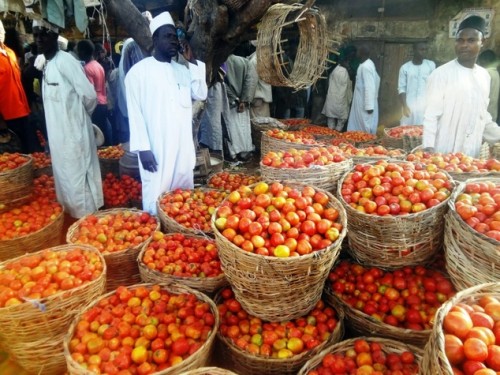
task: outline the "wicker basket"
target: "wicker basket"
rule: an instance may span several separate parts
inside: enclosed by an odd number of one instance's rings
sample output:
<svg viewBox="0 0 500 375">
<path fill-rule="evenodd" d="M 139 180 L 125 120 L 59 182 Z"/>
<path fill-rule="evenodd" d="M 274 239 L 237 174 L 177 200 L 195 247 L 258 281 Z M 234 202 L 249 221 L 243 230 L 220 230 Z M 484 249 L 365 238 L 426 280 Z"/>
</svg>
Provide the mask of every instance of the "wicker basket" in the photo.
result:
<svg viewBox="0 0 500 375">
<path fill-rule="evenodd" d="M 391 137 L 389 134 L 390 128 L 386 128 L 384 131 L 384 135 L 382 139 L 382 145 L 387 148 L 397 148 L 402 149 L 407 152 L 411 151 L 416 147 L 422 144 L 423 136 L 410 136 L 404 135 L 400 138 Z"/>
<path fill-rule="evenodd" d="M 252 142 L 255 146 L 258 151 L 260 151 L 262 134 L 264 132 L 271 129 L 277 128 L 285 130 L 287 129 L 287 126 L 282 123 L 278 120 L 270 117 L 257 117 L 252 119 L 251 120 L 251 128 Z"/>
<path fill-rule="evenodd" d="M 444 346 L 444 333 L 442 328 L 443 322 L 445 317 L 453 306 L 459 303 L 472 304 L 477 303 L 482 296 L 493 296 L 500 299 L 500 283 L 488 283 L 478 285 L 462 291 L 456 294 L 453 298 L 449 300 L 437 311 L 434 326 L 428 342 L 425 347 L 421 367 L 423 374 L 444 375 L 453 375 L 454 373 L 445 353 Z"/>
<path fill-rule="evenodd" d="M 499 242 L 476 231 L 467 224 L 458 214 L 455 209 L 455 200 L 465 189 L 466 183 L 461 183 L 454 191 L 449 202 L 450 209 L 446 217 L 444 246 L 445 252 L 447 270 L 455 287 L 459 290 L 465 289 L 480 284 L 492 282 L 500 282 L 500 244 Z M 467 180 L 470 183 L 488 181 L 494 182 L 496 185 L 500 185 L 500 178 L 492 179 L 487 178 Z"/>
<path fill-rule="evenodd" d="M 248 1 L 249 0 L 221 0 L 221 3 L 226 5 L 230 10 L 236 11 L 238 10 L 245 5 Z"/>
<path fill-rule="evenodd" d="M 229 370 L 221 368 L 215 367 L 203 367 L 197 369 L 184 372 L 183 372 L 179 375 L 237 375 L 237 374 Z"/>
<path fill-rule="evenodd" d="M 328 48 L 337 42 L 339 46 L 341 41 L 328 40 L 328 30 L 325 17 L 316 10 L 312 10 L 300 4 L 288 5 L 280 3 L 271 6 L 261 20 L 257 36 L 257 57 L 258 61 L 257 68 L 259 76 L 262 80 L 274 86 L 284 86 L 291 87 L 298 91 L 311 85 L 321 78 L 326 67 L 326 62 L 328 55 Z M 284 52 L 282 34 L 290 26 L 295 25 L 299 28 L 300 39 L 292 68 L 287 60 Z"/>
<path fill-rule="evenodd" d="M 260 163 L 260 169 L 263 180 L 272 181 L 287 180 L 299 181 L 302 183 L 316 187 L 334 193 L 337 186 L 337 182 L 344 173 L 352 168 L 352 159 L 347 159 L 343 161 L 322 166 L 311 166 L 309 167 L 296 169 L 292 168 L 277 168 L 266 166 Z"/>
<path fill-rule="evenodd" d="M 29 160 L 26 163 L 15 169 L 2 172 L 0 172 L 0 204 L 23 198 L 30 196 L 33 189 L 34 167 L 33 158 L 29 155 L 21 155 Z"/>
<path fill-rule="evenodd" d="M 348 238 L 350 253 L 359 263 L 390 269 L 422 264 L 432 260 L 443 245 L 444 223 L 444 216 L 449 208 L 447 204 L 449 197 L 438 205 L 418 213 L 414 213 L 402 216 L 380 216 L 363 213 L 358 211 L 345 202 L 341 193 L 343 183 L 349 172 L 343 176 L 337 187 L 340 200 L 347 214 L 349 226 Z"/>
<path fill-rule="evenodd" d="M 117 177 L 120 175 L 119 172 L 119 160 L 121 159 L 115 159 L 99 158 L 99 161 L 101 173 L 102 178 L 104 179 L 108 173 L 112 173 L 113 175 Z"/>
<path fill-rule="evenodd" d="M 406 157 L 406 153 L 401 149 L 400 148 L 401 153 L 402 154 L 397 156 L 383 155 L 361 156 L 351 156 L 352 159 L 354 164 L 374 163 L 375 162 L 382 160 L 404 160 Z"/>
<path fill-rule="evenodd" d="M 0 241 L 0 261 L 2 261 L 24 255 L 26 252 L 33 252 L 60 244 L 63 235 L 64 211 L 61 211 L 57 218 L 47 225 L 39 230 L 35 232 L 22 237 L 20 237 L 8 240 Z"/>
<path fill-rule="evenodd" d="M 161 288 L 173 294 L 191 294 L 196 296 L 198 300 L 202 301 L 208 304 L 215 319 L 214 328 L 210 333 L 206 341 L 197 351 L 181 362 L 167 369 L 154 373 L 157 375 L 170 375 L 179 374 L 189 370 L 193 370 L 207 365 L 210 359 L 215 338 L 219 325 L 219 316 L 218 311 L 213 301 L 205 295 L 188 287 L 178 283 L 168 283 L 161 284 Z M 106 298 L 114 294 L 114 291 L 101 297 L 98 301 L 86 306 L 74 320 L 65 337 L 63 343 L 68 373 L 71 375 L 93 375 L 94 373 L 87 370 L 80 366 L 71 356 L 69 350 L 69 343 L 76 329 L 77 324 L 83 314 L 96 304 L 98 304 L 101 299 Z M 128 288 L 134 289 L 140 286 L 151 287 L 153 284 L 137 284 Z"/>
<path fill-rule="evenodd" d="M 259 355 L 255 355 L 243 350 L 236 345 L 228 338 L 220 334 L 220 331 L 217 332 L 218 351 L 224 362 L 230 369 L 242 374 L 249 375 L 295 375 L 300 368 L 310 359 L 325 348 L 338 342 L 342 339 L 344 332 L 344 328 L 343 321 L 344 317 L 342 311 L 337 311 L 337 315 L 338 323 L 328 339 L 313 349 L 286 359 L 271 358 Z M 219 293 L 214 299 L 217 305 L 221 302 L 221 297 Z"/>
<path fill-rule="evenodd" d="M 415 347 L 404 343 L 405 341 L 400 342 L 392 340 L 380 338 L 363 337 L 359 337 L 340 342 L 325 349 L 305 364 L 298 373 L 298 375 L 307 375 L 312 370 L 321 364 L 323 357 L 330 353 L 337 354 L 345 353 L 349 349 L 353 349 L 356 340 L 363 339 L 369 342 L 375 342 L 381 344 L 383 353 L 393 353 L 400 354 L 406 351 L 412 352 L 415 356 L 417 363 L 421 362 L 423 353 L 421 349 Z M 422 374 L 435 375 L 432 373 L 422 372 Z"/>
<path fill-rule="evenodd" d="M 162 229 L 165 233 L 181 233 L 194 235 L 198 235 L 202 234 L 213 235 L 212 230 L 205 232 L 199 229 L 186 227 L 180 224 L 172 218 L 165 213 L 160 204 L 160 203 L 164 196 L 172 192 L 167 192 L 160 195 L 157 200 L 157 214 L 160 220 Z M 217 189 L 205 188 L 196 188 L 197 190 L 208 191 L 216 191 L 221 192 Z"/>
<path fill-rule="evenodd" d="M 225 276 L 232 288 L 236 298 L 247 312 L 259 318 L 270 321 L 281 321 L 295 319 L 308 313 L 321 297 L 323 285 L 333 264 L 339 255 L 341 243 L 346 233 L 346 220 L 345 211 L 334 196 L 323 190 L 329 196 L 328 206 L 333 207 L 339 211 L 339 219 L 343 228 L 337 241 L 325 249 L 303 256 L 286 258 L 281 258 L 266 256 L 245 252 L 224 237 L 215 226 L 216 211 L 212 217 L 212 224 L 222 266 Z M 285 186 L 300 187 L 306 186 L 298 183 L 284 181 Z"/>
<path fill-rule="evenodd" d="M 111 291 L 122 285 L 127 286 L 140 283 L 141 279 L 137 262 L 137 257 L 144 244 L 150 242 L 151 236 L 146 241 L 124 250 L 115 252 L 104 252 L 103 256 L 108 267 L 106 286 L 106 291 Z M 71 225 L 67 232 L 66 239 L 66 243 L 75 243 L 75 238 L 79 230 L 80 225 L 86 218 L 86 216 Z M 144 212 L 136 209 L 126 208 L 128 209 L 112 209 L 100 211 L 92 214 L 98 218 L 104 217 L 108 215 L 126 211 L 139 214 Z M 158 221 L 156 230 L 159 230 L 160 225 Z"/>
<path fill-rule="evenodd" d="M 177 282 L 199 291 L 209 294 L 216 292 L 219 289 L 227 285 L 227 281 L 225 278 L 223 273 L 215 277 L 182 277 L 166 274 L 158 270 L 153 270 L 147 267 L 142 260 L 144 253 L 148 248 L 149 242 L 144 244 L 137 258 L 141 280 L 146 283 L 160 284 L 171 281 L 172 282 Z M 186 237 L 197 238 L 204 238 L 204 237 L 192 235 L 185 235 Z M 211 238 L 210 240 L 214 242 Z"/>
<path fill-rule="evenodd" d="M 314 144 L 308 144 L 294 143 L 272 137 L 268 135 L 264 132 L 261 139 L 261 155 L 265 155 L 269 152 L 274 151 L 274 152 L 286 150 L 292 148 L 299 150 L 309 150 L 316 147 L 324 147 L 325 145 L 318 142 Z"/>
<path fill-rule="evenodd" d="M 495 159 L 500 160 L 500 143 L 496 143 L 490 147 L 490 157 Z"/>
<path fill-rule="evenodd" d="M 102 256 L 94 247 L 82 245 L 62 245 L 50 249 L 54 251 L 68 251 L 76 247 L 98 254 L 104 267 L 101 275 L 96 279 L 88 283 L 67 291 L 60 292 L 52 296 L 39 300 L 34 303 L 25 303 L 15 306 L 0 308 L 0 344 L 15 358 L 16 362 L 31 373 L 44 373 L 49 374 L 60 373 L 65 370 L 65 363 L 62 348 L 62 340 L 72 320 L 81 307 L 94 300 L 104 292 L 106 275 L 106 266 Z M 13 259 L 0 264 L 0 269 L 4 268 Z"/>
<path fill-rule="evenodd" d="M 333 292 L 330 285 L 326 285 L 324 290 L 325 300 L 328 304 L 334 307 L 337 311 L 341 311 L 345 317 L 345 323 L 349 328 L 362 335 L 372 336 L 393 339 L 420 347 L 424 347 L 432 331 L 428 330 L 419 331 L 396 327 L 381 322 L 357 309 L 353 308 L 346 303 Z"/>
</svg>

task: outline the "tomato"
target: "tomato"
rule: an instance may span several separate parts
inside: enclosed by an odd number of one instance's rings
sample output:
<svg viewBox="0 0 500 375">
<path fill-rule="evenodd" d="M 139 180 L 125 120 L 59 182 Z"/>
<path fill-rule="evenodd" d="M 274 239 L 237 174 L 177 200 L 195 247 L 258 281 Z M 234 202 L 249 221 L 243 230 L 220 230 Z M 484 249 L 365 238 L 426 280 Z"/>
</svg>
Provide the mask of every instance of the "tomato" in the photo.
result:
<svg viewBox="0 0 500 375">
<path fill-rule="evenodd" d="M 458 365 L 462 363 L 465 359 L 464 347 L 462 341 L 456 336 L 449 334 L 445 334 L 445 353 L 451 365 Z"/>
</svg>

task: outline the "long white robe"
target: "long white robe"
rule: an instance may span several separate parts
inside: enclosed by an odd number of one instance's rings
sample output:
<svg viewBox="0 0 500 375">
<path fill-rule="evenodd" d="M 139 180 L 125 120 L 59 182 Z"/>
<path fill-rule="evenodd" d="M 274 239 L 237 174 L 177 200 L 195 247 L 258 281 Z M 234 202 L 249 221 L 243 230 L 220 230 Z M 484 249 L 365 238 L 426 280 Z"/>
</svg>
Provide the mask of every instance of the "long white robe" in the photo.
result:
<svg viewBox="0 0 500 375">
<path fill-rule="evenodd" d="M 92 85 L 87 78 L 80 63 L 69 54 L 60 50 L 45 66 L 43 81 L 43 101 L 57 195 L 58 200 L 69 214 L 75 218 L 79 218 L 95 211 L 104 204 L 103 199 L 101 176 L 93 128 L 90 116 L 97 103 L 96 93 Z"/>
<path fill-rule="evenodd" d="M 349 110 L 353 95 L 352 90 L 352 84 L 347 69 L 339 64 L 331 73 L 329 77 L 328 90 L 324 106 L 322 112 L 322 114 L 329 118 L 342 119 L 347 119 L 349 115 Z"/>
<path fill-rule="evenodd" d="M 410 116 L 402 116 L 400 124 L 403 125 L 421 125 L 423 120 L 425 107 L 425 93 L 427 80 L 429 76 L 436 67 L 434 62 L 426 59 L 424 59 L 420 65 L 415 65 L 411 60 L 401 66 L 399 73 L 398 86 L 398 94 L 406 93 L 406 102 L 411 112 Z"/>
<path fill-rule="evenodd" d="M 154 155 L 158 164 L 156 172 L 150 172 L 144 169 L 139 161 L 139 166 L 142 183 L 143 203 L 144 210 L 156 215 L 156 200 L 161 193 L 178 188 L 193 188 L 193 170 L 195 166 L 196 158 L 192 135 L 192 100 L 205 100 L 207 95 L 207 87 L 205 79 L 205 64 L 197 60 L 197 65 L 189 64 L 189 68 L 174 61 L 170 63 L 157 61 L 154 57 L 148 57 L 133 66 L 128 73 L 125 79 L 127 103 L 130 127 L 130 151 L 135 152 L 151 150 Z"/>
<path fill-rule="evenodd" d="M 426 105 L 423 126 L 424 131 L 423 138 L 423 147 L 433 147 L 435 151 L 444 153 L 455 152 L 462 152 L 473 157 L 478 157 L 483 139 L 493 142 L 500 139 L 500 128 L 493 121 L 487 109 L 489 99 L 490 77 L 485 69 L 477 65 L 471 69 L 463 66 L 455 59 L 436 69 L 430 76 L 428 80 L 426 94 Z"/>
<path fill-rule="evenodd" d="M 374 64 L 371 59 L 367 59 L 366 61 L 359 65 L 357 72 L 356 81 L 353 100 L 350 112 L 347 131 L 360 131 L 375 134 L 377 130 L 379 113 L 378 112 L 378 95 L 380 83 L 380 78 L 377 72 Z M 373 110 L 371 114 L 366 111 Z"/>
</svg>

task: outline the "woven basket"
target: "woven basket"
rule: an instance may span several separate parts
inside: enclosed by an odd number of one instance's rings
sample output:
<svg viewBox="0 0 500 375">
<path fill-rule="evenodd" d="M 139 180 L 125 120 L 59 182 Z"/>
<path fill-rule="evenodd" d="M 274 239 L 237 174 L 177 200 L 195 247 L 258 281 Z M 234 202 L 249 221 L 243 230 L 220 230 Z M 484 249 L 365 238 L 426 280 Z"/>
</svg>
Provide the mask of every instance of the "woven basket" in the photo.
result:
<svg viewBox="0 0 500 375">
<path fill-rule="evenodd" d="M 249 0 L 221 0 L 221 3 L 226 5 L 229 9 L 234 11 L 238 10 L 245 5 L 248 1 Z"/>
<path fill-rule="evenodd" d="M 444 244 L 447 270 L 454 285 L 459 290 L 465 289 L 475 285 L 492 282 L 500 282 L 500 243 L 476 231 L 467 224 L 458 214 L 455 209 L 455 200 L 465 189 L 466 183 L 461 183 L 454 191 L 449 202 L 450 209 L 446 217 Z M 488 181 L 494 182 L 495 184 L 500 185 L 500 178 L 492 179 L 487 178 L 467 180 L 470 183 Z"/>
<path fill-rule="evenodd" d="M 444 333 L 442 328 L 443 322 L 445 317 L 453 306 L 459 303 L 472 304 L 477 303 L 482 296 L 493 296 L 500 299 L 500 283 L 488 283 L 478 285 L 462 291 L 458 293 L 444 304 L 441 307 L 437 312 L 433 329 L 428 342 L 425 347 L 421 367 L 423 374 L 444 375 L 452 375 L 454 374 L 445 353 L 444 346 Z"/>
<path fill-rule="evenodd" d="M 278 139 L 270 136 L 265 133 L 262 133 L 261 144 L 261 155 L 265 155 L 269 152 L 274 151 L 274 152 L 287 150 L 288 149 L 293 148 L 297 150 L 309 150 L 312 148 L 325 146 L 323 143 L 307 144 L 294 143 L 283 140 Z"/>
<path fill-rule="evenodd" d="M 33 195 L 30 195 L 19 198 L 6 202 L 0 203 L 0 213 L 3 213 L 11 210 L 17 208 L 19 208 L 24 205 L 29 204 L 32 199 Z"/>
<path fill-rule="evenodd" d="M 102 178 L 105 178 L 108 173 L 112 173 L 113 175 L 118 177 L 120 175 L 119 172 L 119 160 L 121 159 L 113 159 L 99 158 L 99 161 L 101 173 Z"/>
<path fill-rule="evenodd" d="M 24 255 L 25 253 L 32 252 L 58 245 L 61 243 L 61 237 L 63 236 L 64 210 L 57 216 L 58 217 L 46 226 L 35 232 L 25 236 L 4 241 L 0 241 L 0 261 L 2 261 Z"/>
<path fill-rule="evenodd" d="M 147 266 L 142 260 L 144 253 L 148 249 L 149 242 L 144 244 L 137 258 L 141 280 L 146 283 L 160 284 L 171 281 L 172 282 L 177 282 L 199 291 L 209 294 L 216 292 L 219 289 L 227 285 L 227 281 L 225 278 L 223 273 L 215 277 L 182 277 L 166 274 L 158 270 L 153 270 L 147 267 Z M 192 235 L 185 235 L 186 237 L 197 238 L 204 238 L 204 237 Z M 213 241 L 215 240 L 211 239 L 209 240 Z"/>
<path fill-rule="evenodd" d="M 495 159 L 500 160 L 500 143 L 496 143 L 490 147 L 490 156 Z"/>
<path fill-rule="evenodd" d="M 295 375 L 300 368 L 310 359 L 325 348 L 338 342 L 342 339 L 344 332 L 344 328 L 343 321 L 344 317 L 342 311 L 337 311 L 338 322 L 334 330 L 328 339 L 313 349 L 286 359 L 271 358 L 259 355 L 255 355 L 243 350 L 236 345 L 228 338 L 220 334 L 220 331 L 217 332 L 218 352 L 230 369 L 245 375 Z M 219 293 L 214 299 L 216 304 L 221 303 L 221 297 Z"/>
<path fill-rule="evenodd" d="M 257 57 L 258 61 L 257 68 L 259 76 L 262 80 L 274 86 L 284 86 L 291 87 L 298 91 L 312 85 L 322 76 L 325 69 L 328 55 L 328 49 L 335 41 L 328 40 L 328 30 L 325 18 L 319 11 L 310 9 L 300 4 L 287 5 L 279 3 L 271 6 L 261 20 L 257 36 Z M 299 28 L 300 39 L 292 69 L 287 60 L 283 46 L 282 33 L 290 26 L 295 25 Z"/>
<path fill-rule="evenodd" d="M 255 146 L 257 150 L 260 150 L 261 144 L 262 133 L 268 130 L 276 128 L 283 129 L 284 131 L 288 127 L 282 123 L 278 120 L 270 117 L 257 117 L 252 119 L 251 120 L 251 128 L 252 142 Z"/>
<path fill-rule="evenodd" d="M 316 190 L 326 192 L 329 198 L 328 207 L 333 207 L 339 211 L 339 219 L 343 228 L 337 241 L 325 249 L 303 256 L 286 258 L 280 258 L 255 254 L 244 251 L 222 236 L 215 226 L 216 211 L 212 217 L 212 225 L 222 266 L 225 276 L 232 288 L 236 298 L 240 303 L 245 311 L 259 318 L 270 321 L 280 321 L 291 320 L 306 315 L 314 306 L 321 297 L 323 285 L 333 264 L 339 255 L 341 243 L 345 236 L 347 223 L 344 209 L 333 195 L 320 189 Z M 284 181 L 285 186 L 298 187 L 306 186 L 295 182 Z"/>
<path fill-rule="evenodd" d="M 359 263 L 390 269 L 423 264 L 433 259 L 442 246 L 444 230 L 444 216 L 448 209 L 448 204 L 449 197 L 438 205 L 418 213 L 414 213 L 402 216 L 380 216 L 363 213 L 358 211 L 346 203 L 341 194 L 342 184 L 349 172 L 347 172 L 338 184 L 337 191 L 341 203 L 347 214 L 349 226 L 348 237 L 350 253 Z"/>
<path fill-rule="evenodd" d="M 353 308 L 346 303 L 333 292 L 330 285 L 326 285 L 324 290 L 325 300 L 328 304 L 334 307 L 337 311 L 341 311 L 345 317 L 345 323 L 349 328 L 362 335 L 372 336 L 393 339 L 420 347 L 424 347 L 432 331 L 428 330 L 419 331 L 396 327 L 381 322 L 357 309 Z"/>
<path fill-rule="evenodd" d="M 337 182 L 344 173 L 352 168 L 352 160 L 348 159 L 341 162 L 322 166 L 311 166 L 309 167 L 296 169 L 292 168 L 277 168 L 266 166 L 260 163 L 260 169 L 263 180 L 271 181 L 288 180 L 299 181 L 304 184 L 313 186 L 334 193 L 337 186 Z"/>
<path fill-rule="evenodd" d="M 141 282 L 140 274 L 137 262 L 137 257 L 143 245 L 149 243 L 151 236 L 146 241 L 124 250 L 116 252 L 104 252 L 103 256 L 108 267 L 106 286 L 106 291 L 111 291 L 122 285 L 127 286 L 139 283 Z M 131 208 L 123 209 L 118 208 L 94 212 L 92 215 L 99 218 L 125 211 L 132 212 L 138 214 L 143 213 L 143 211 Z M 85 217 L 72 224 L 68 230 L 66 237 L 66 243 L 75 243 L 75 238 L 79 230 L 80 225 L 87 218 Z M 160 225 L 158 222 L 156 230 L 159 230 Z"/>
<path fill-rule="evenodd" d="M 352 156 L 353 163 L 356 164 L 373 163 L 382 160 L 405 160 L 406 156 L 406 153 L 401 149 L 402 154 L 397 156 L 384 155 L 380 155 L 374 156 L 376 155 L 368 156 Z"/>
<path fill-rule="evenodd" d="M 422 144 L 423 136 L 410 136 L 404 135 L 400 138 L 397 138 L 389 136 L 389 132 L 390 128 L 386 128 L 384 131 L 384 135 L 382 139 L 382 145 L 387 148 L 398 148 L 402 149 L 407 152 Z"/>
<path fill-rule="evenodd" d="M 184 372 L 183 372 L 179 375 L 237 375 L 237 374 L 229 370 L 221 368 L 215 367 L 203 367 L 197 369 Z"/>
<path fill-rule="evenodd" d="M 195 235 L 205 234 L 212 235 L 212 230 L 204 232 L 199 229 L 193 228 L 189 228 L 182 225 L 177 222 L 172 218 L 166 214 L 164 210 L 161 207 L 160 203 L 163 197 L 172 192 L 167 192 L 160 195 L 157 200 L 157 214 L 160 220 L 163 232 L 168 233 L 179 233 Z M 207 191 L 221 191 L 217 189 L 206 188 L 197 188 L 198 190 Z"/>
<path fill-rule="evenodd" d="M 219 325 L 219 317 L 218 310 L 212 300 L 202 293 L 192 289 L 179 283 L 168 282 L 162 284 L 161 288 L 173 294 L 191 294 L 196 296 L 198 300 L 202 301 L 208 304 L 215 319 L 214 328 L 210 333 L 206 341 L 197 351 L 181 362 L 176 365 L 164 370 L 155 372 L 156 375 L 170 375 L 179 374 L 189 370 L 193 370 L 207 365 L 210 359 L 215 338 Z M 71 356 L 69 350 L 69 343 L 75 332 L 77 325 L 83 314 L 91 308 L 99 303 L 99 301 L 114 294 L 114 291 L 103 296 L 98 300 L 91 304 L 87 305 L 73 321 L 64 339 L 63 344 L 68 373 L 71 375 L 93 375 L 94 373 L 87 370 L 80 366 Z M 128 287 L 132 290 L 140 286 L 151 287 L 153 284 L 138 284 Z"/>
<path fill-rule="evenodd" d="M 0 308 L 0 344 L 15 358 L 16 362 L 31 373 L 42 373 L 51 374 L 60 373 L 65 370 L 65 362 L 62 347 L 62 340 L 72 320 L 81 307 L 94 300 L 104 292 L 106 276 L 106 266 L 102 256 L 94 247 L 82 245 L 62 245 L 50 249 L 54 251 L 67 251 L 75 248 L 80 248 L 98 254 L 104 267 L 101 275 L 96 279 L 88 283 L 67 291 L 62 291 L 52 296 L 36 301 L 44 307 L 44 312 L 34 304 L 28 302 L 15 306 Z M 4 268 L 6 264 L 14 260 L 10 260 L 0 264 L 0 269 Z M 24 255 L 15 260 L 28 256 Z"/>
<path fill-rule="evenodd" d="M 306 375 L 311 371 L 321 364 L 323 357 L 330 353 L 337 354 L 345 353 L 349 349 L 353 349 L 355 341 L 359 339 L 363 339 L 369 342 L 373 342 L 381 344 L 383 352 L 387 354 L 392 353 L 400 354 L 406 351 L 412 352 L 415 356 L 417 363 L 420 363 L 423 355 L 422 350 L 413 346 L 406 344 L 405 341 L 401 342 L 382 338 L 362 337 L 350 339 L 338 343 L 325 349 L 305 364 L 298 373 L 298 375 Z M 431 373 L 422 372 L 422 374 L 426 374 L 431 375 Z"/>
<path fill-rule="evenodd" d="M 29 160 L 26 163 L 15 169 L 2 172 L 0 172 L 0 204 L 27 197 L 31 194 L 33 187 L 34 167 L 33 158 L 29 155 L 23 154 L 21 155 Z"/>
</svg>

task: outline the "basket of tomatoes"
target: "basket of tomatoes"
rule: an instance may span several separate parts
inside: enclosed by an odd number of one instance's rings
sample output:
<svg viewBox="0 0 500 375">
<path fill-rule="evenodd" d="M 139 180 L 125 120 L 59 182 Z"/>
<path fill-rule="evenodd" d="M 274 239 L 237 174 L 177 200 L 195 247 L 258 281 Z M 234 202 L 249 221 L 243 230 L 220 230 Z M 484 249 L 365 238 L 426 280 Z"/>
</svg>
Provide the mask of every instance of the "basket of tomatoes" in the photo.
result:
<svg viewBox="0 0 500 375">
<path fill-rule="evenodd" d="M 458 293 L 438 310 L 431 335 L 425 348 L 422 363 L 422 373 L 428 374 L 445 375 L 462 374 L 489 375 L 497 374 L 500 369 L 500 282 L 482 284 L 463 290 Z"/>
<path fill-rule="evenodd" d="M 253 185 L 261 180 L 261 176 L 240 172 L 225 171 L 222 171 L 211 174 L 208 178 L 207 181 L 207 186 L 210 188 L 222 190 L 229 192 L 236 190 L 242 185 Z"/>
<path fill-rule="evenodd" d="M 125 370 L 130 373 L 145 374 L 154 373 L 160 375 L 177 374 L 207 365 L 210 358 L 214 341 L 219 324 L 219 315 L 214 302 L 202 293 L 178 283 L 165 283 L 161 285 L 141 284 L 126 287 L 122 286 L 88 305 L 74 320 L 65 337 L 63 344 L 69 375 L 89 375 L 97 373 L 118 373 Z"/>
<path fill-rule="evenodd" d="M 107 174 L 111 173 L 116 176 L 119 176 L 119 163 L 120 159 L 125 155 L 125 151 L 120 143 L 119 145 L 110 146 L 99 148 L 97 152 L 98 154 L 99 161 L 101 173 L 102 178 L 105 178 Z"/>
<path fill-rule="evenodd" d="M 30 373 L 62 373 L 65 369 L 65 362 L 62 347 L 62 341 L 72 320 L 81 307 L 95 300 L 105 291 L 106 265 L 102 256 L 95 248 L 85 245 L 62 245 L 19 257 L 0 263 L 0 345 L 9 352 L 15 361 Z"/>
<path fill-rule="evenodd" d="M 150 241 L 154 232 L 159 229 L 160 224 L 157 218 L 146 212 L 135 209 L 121 209 L 117 208 L 95 212 L 80 219 L 69 227 L 66 237 L 66 242 L 76 244 L 89 244 L 98 249 L 103 255 L 108 267 L 107 280 L 107 291 L 113 290 L 122 285 L 132 285 L 140 282 L 140 275 L 137 261 L 137 257 L 144 244 Z"/>
<path fill-rule="evenodd" d="M 454 284 L 459 290 L 471 287 L 475 285 L 490 282 L 499 282 L 500 254 L 500 178 L 479 178 L 468 180 L 464 183 L 460 183 L 455 190 L 449 203 L 450 209 L 446 216 L 444 245 L 447 269 Z"/>
<path fill-rule="evenodd" d="M 262 133 L 261 146 L 261 155 L 264 155 L 271 151 L 275 152 L 292 148 L 299 150 L 306 150 L 311 148 L 325 146 L 324 143 L 317 141 L 312 134 L 300 130 L 294 131 L 275 128 L 274 129 L 268 130 Z"/>
<path fill-rule="evenodd" d="M 346 325 L 352 331 L 362 335 L 382 337 L 406 342 L 419 347 L 424 347 L 429 337 L 436 310 L 447 300 L 455 294 L 455 290 L 448 277 L 438 271 L 420 266 L 403 268 L 391 271 L 375 267 L 365 267 L 357 263 L 342 261 L 332 269 L 325 287 L 325 300 L 339 311 L 343 311 Z"/>
<path fill-rule="evenodd" d="M 324 348 L 340 341 L 343 334 L 343 327 L 342 316 L 320 299 L 310 312 L 299 318 L 280 322 L 271 322 L 260 319 L 246 312 L 235 298 L 234 294 L 229 287 L 220 291 L 215 298 L 221 321 L 217 337 L 220 347 L 219 351 L 230 369 L 238 373 L 249 375 L 295 375 L 306 361 L 318 353 Z"/>
<path fill-rule="evenodd" d="M 343 152 L 335 146 L 312 148 L 308 150 L 301 150 L 291 149 L 275 152 L 271 151 L 263 156 L 260 163 L 260 167 L 262 179 L 269 181 L 292 180 L 317 187 L 332 192 L 335 190 L 338 181 L 343 174 L 352 167 L 352 161 L 344 156 Z"/>
<path fill-rule="evenodd" d="M 422 144 L 423 130 L 423 125 L 403 125 L 398 127 L 388 128 L 384 128 L 384 135 L 382 139 L 382 143 L 385 147 L 390 148 L 397 148 L 402 149 L 407 152 L 409 152 L 418 146 Z"/>
<path fill-rule="evenodd" d="M 229 193 L 216 189 L 203 188 L 183 189 L 180 188 L 160 195 L 157 201 L 157 209 L 158 215 L 165 233 L 206 234 L 212 234 L 212 229 L 210 225 L 211 216 L 215 209 Z"/>
<path fill-rule="evenodd" d="M 137 259 L 142 282 L 160 284 L 166 281 L 176 281 L 207 294 L 213 293 L 227 284 L 221 266 L 216 245 L 214 239 L 203 236 L 189 235 L 181 233 L 165 234 L 156 230 L 153 234 L 152 240 L 144 245 Z"/>
<path fill-rule="evenodd" d="M 53 173 L 50 155 L 45 153 L 46 152 L 35 152 L 31 154 L 34 162 L 34 177 L 38 177 L 42 175 L 49 175 L 49 176 L 53 175 Z"/>
<path fill-rule="evenodd" d="M 286 126 L 278 120 L 270 117 L 257 117 L 252 119 L 251 120 L 251 130 L 252 142 L 255 146 L 257 150 L 260 150 L 261 145 L 262 133 L 268 130 L 274 129 L 274 128 L 287 130 Z"/>
<path fill-rule="evenodd" d="M 14 153 L 4 153 L 0 155 L 0 210 L 2 210 L 2 204 L 6 204 L 15 201 L 22 201 L 29 197 L 33 189 L 33 181 L 34 175 L 33 158 L 29 155 Z"/>
<path fill-rule="evenodd" d="M 217 208 L 212 217 L 212 225 L 220 258 L 225 276 L 234 291 L 236 298 L 247 312 L 259 318 L 271 321 L 280 321 L 294 319 L 307 314 L 321 297 L 323 286 L 329 271 L 339 254 L 342 241 L 346 233 L 346 219 L 344 210 L 336 198 L 326 191 L 292 181 L 282 182 L 260 182 L 251 186 L 243 186 L 229 194 L 224 202 Z"/>
<path fill-rule="evenodd" d="M 382 160 L 371 164 L 359 164 L 343 176 L 338 186 L 338 196 L 347 213 L 349 225 L 348 238 L 351 255 L 361 263 L 388 268 L 396 268 L 408 265 L 416 265 L 431 261 L 442 247 L 444 230 L 444 215 L 448 209 L 447 203 L 454 185 L 453 181 L 446 172 L 437 172 L 427 171 L 424 165 L 407 162 Z"/>
<path fill-rule="evenodd" d="M 326 348 L 306 363 L 297 375 L 345 374 L 377 374 L 394 373 L 401 374 L 416 375 L 421 373 L 419 364 L 422 358 L 422 350 L 418 348 L 408 344 L 404 341 L 397 341 L 390 339 L 370 337 L 361 337 L 342 341 Z"/>
</svg>

